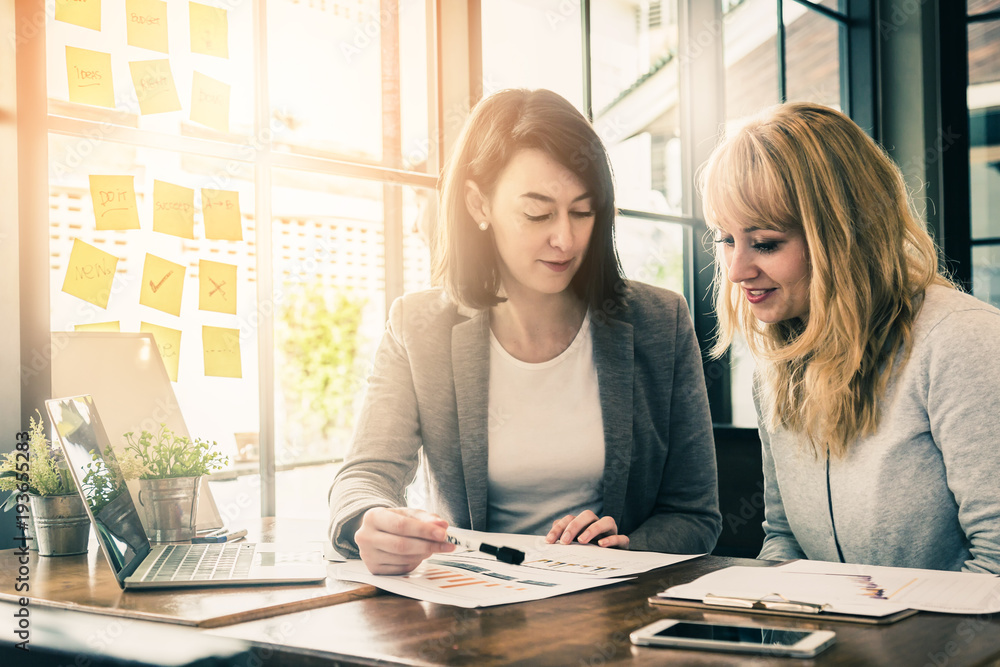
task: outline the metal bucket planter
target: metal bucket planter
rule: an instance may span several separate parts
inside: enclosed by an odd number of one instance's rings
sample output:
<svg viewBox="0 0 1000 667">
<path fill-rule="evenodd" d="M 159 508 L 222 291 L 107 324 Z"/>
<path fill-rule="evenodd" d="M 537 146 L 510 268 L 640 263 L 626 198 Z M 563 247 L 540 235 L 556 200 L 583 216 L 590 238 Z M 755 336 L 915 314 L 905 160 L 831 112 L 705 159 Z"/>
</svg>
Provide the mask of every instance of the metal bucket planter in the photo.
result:
<svg viewBox="0 0 1000 667">
<path fill-rule="evenodd" d="M 151 539 L 158 542 L 187 541 L 195 536 L 199 495 L 200 477 L 181 477 L 160 479 L 139 479 L 139 502 L 144 508 Z"/>
<path fill-rule="evenodd" d="M 89 535 L 90 521 L 81 497 L 77 492 L 72 494 L 43 496 L 29 495 L 31 512 L 34 523 L 39 556 L 57 556 L 81 554 L 87 553 Z"/>
</svg>

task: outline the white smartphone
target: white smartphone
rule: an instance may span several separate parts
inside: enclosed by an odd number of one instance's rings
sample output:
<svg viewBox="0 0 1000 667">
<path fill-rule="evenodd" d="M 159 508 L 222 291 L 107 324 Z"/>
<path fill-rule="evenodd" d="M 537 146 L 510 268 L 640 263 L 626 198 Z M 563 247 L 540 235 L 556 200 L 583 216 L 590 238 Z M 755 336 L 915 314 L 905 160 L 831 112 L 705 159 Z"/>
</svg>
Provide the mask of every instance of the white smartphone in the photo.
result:
<svg viewBox="0 0 1000 667">
<path fill-rule="evenodd" d="M 831 645 L 835 639 L 835 633 L 831 631 L 800 630 L 792 628 L 728 625 L 669 619 L 663 619 L 630 633 L 631 642 L 637 645 L 682 648 L 690 648 L 720 651 L 745 652 L 777 656 L 806 658 L 813 657 Z"/>
</svg>

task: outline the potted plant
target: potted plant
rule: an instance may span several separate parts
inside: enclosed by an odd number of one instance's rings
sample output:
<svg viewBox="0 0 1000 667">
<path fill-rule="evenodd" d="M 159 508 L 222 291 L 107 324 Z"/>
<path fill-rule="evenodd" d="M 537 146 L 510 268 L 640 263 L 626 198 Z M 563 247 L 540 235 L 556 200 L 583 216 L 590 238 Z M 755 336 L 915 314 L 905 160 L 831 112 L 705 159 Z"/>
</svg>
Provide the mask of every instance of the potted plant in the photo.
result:
<svg viewBox="0 0 1000 667">
<path fill-rule="evenodd" d="M 145 511 L 148 529 L 155 541 L 177 541 L 190 540 L 195 534 L 200 482 L 201 476 L 224 466 L 228 460 L 216 450 L 217 444 L 200 439 L 192 440 L 174 433 L 163 424 L 155 434 L 144 430 L 137 437 L 131 432 L 124 435 L 127 446 L 119 459 L 126 478 L 139 477 L 139 501 Z"/>
<path fill-rule="evenodd" d="M 16 507 L 19 514 L 28 514 L 29 520 L 22 526 L 42 557 L 87 553 L 90 522 L 82 499 L 60 451 L 54 448 L 46 437 L 42 418 L 39 412 L 37 421 L 30 417 L 26 442 L 18 442 L 15 451 L 4 454 L 0 466 L 0 491 L 10 491 L 3 505 L 5 512 Z M 26 512 L 25 500 L 30 506 L 30 512 Z"/>
</svg>

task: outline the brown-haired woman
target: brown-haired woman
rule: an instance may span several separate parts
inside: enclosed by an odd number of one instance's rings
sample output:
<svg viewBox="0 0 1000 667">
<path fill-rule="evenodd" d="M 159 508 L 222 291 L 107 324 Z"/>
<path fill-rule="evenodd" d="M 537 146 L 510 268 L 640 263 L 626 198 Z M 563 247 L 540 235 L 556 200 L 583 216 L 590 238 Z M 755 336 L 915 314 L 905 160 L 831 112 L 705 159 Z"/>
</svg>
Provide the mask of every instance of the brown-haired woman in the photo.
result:
<svg viewBox="0 0 1000 667">
<path fill-rule="evenodd" d="M 614 244 L 614 199 L 609 157 L 589 122 L 568 101 L 549 91 L 505 90 L 484 100 L 473 110 L 445 172 L 434 276 L 444 288 L 405 296 L 394 302 L 350 450 L 331 490 L 331 540 L 343 554 L 360 556 L 372 573 L 407 573 L 432 553 L 451 550 L 444 533 L 449 525 L 485 531 L 536 534 L 548 540 L 681 553 L 710 552 L 721 528 L 713 440 L 699 350 L 685 301 L 673 292 L 623 280 Z M 426 510 L 407 508 L 405 493 L 420 461 Z"/>
</svg>

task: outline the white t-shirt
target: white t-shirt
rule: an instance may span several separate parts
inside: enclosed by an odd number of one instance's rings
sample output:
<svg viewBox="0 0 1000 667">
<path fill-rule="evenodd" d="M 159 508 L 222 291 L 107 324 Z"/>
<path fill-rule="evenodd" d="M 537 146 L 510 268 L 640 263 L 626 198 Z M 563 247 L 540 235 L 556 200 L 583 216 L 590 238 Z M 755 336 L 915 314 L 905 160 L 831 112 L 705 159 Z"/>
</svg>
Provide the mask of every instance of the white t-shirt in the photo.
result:
<svg viewBox="0 0 1000 667">
<path fill-rule="evenodd" d="M 588 312 L 578 333 L 568 348 L 555 358 L 541 363 L 527 363 L 510 356 L 491 332 L 488 420 L 488 531 L 545 535 L 554 520 L 589 509 L 600 515 L 603 503 L 602 482 L 605 458 L 603 422 Z"/>
</svg>

